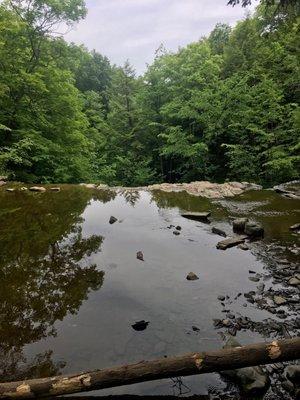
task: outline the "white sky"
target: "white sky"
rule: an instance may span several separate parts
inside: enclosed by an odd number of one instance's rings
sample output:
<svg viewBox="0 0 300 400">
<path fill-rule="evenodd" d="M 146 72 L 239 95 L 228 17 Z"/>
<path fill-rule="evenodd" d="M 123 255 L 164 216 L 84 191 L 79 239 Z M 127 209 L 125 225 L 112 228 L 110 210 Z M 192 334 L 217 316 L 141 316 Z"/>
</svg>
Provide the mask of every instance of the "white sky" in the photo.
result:
<svg viewBox="0 0 300 400">
<path fill-rule="evenodd" d="M 115 64 L 122 65 L 127 58 L 132 63 L 139 74 L 145 70 L 146 63 L 151 63 L 154 57 L 155 50 L 162 44 L 169 50 L 175 50 L 179 47 L 197 40 L 211 31 L 217 22 L 224 22 L 233 25 L 245 16 L 246 10 L 240 6 L 232 7 L 226 5 L 228 0 L 87 0 L 88 14 L 85 20 L 81 22 L 70 32 L 65 36 L 66 40 L 85 45 L 90 50 L 94 49 L 106 56 Z M 252 11 L 255 6 L 251 6 Z"/>
</svg>

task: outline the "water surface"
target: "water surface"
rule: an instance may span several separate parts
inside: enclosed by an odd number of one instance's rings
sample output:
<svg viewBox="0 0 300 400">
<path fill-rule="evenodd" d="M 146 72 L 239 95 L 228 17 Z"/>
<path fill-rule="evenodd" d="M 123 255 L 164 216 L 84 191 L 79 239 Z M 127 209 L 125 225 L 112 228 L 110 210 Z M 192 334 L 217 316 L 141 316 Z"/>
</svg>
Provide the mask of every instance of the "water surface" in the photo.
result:
<svg viewBox="0 0 300 400">
<path fill-rule="evenodd" d="M 224 343 L 213 325 L 213 318 L 224 318 L 218 295 L 228 295 L 232 299 L 239 294 L 253 289 L 255 283 L 249 281 L 249 270 L 264 271 L 264 261 L 251 253 L 235 248 L 225 251 L 216 250 L 216 244 L 221 238 L 211 233 L 211 226 L 218 226 L 231 233 L 230 219 L 236 216 L 249 216 L 265 225 L 266 235 L 263 245 L 275 242 L 287 248 L 300 242 L 297 235 L 289 231 L 289 226 L 300 221 L 298 201 L 284 198 L 271 191 L 250 192 L 233 199 L 215 202 L 181 193 L 172 193 L 137 191 L 96 191 L 77 186 L 64 185 L 59 193 L 6 192 L 4 188 L 0 188 L 0 274 L 0 368 L 3 380 L 21 379 L 60 373 L 73 373 L 195 351 L 219 349 Z M 102 391 L 101 394 L 179 394 L 178 390 L 171 379 Z M 204 394 L 213 388 L 221 388 L 225 385 L 217 375 L 210 375 L 183 379 L 190 393 Z M 269 317 L 267 312 L 254 307 L 243 308 L 244 299 L 242 295 L 231 305 L 234 311 L 258 320 Z M 180 211 L 212 211 L 211 225 L 181 218 Z M 244 343 L 250 343 L 261 339 L 257 334 L 239 331 L 237 339 Z M 131 325 L 140 320 L 150 321 L 148 328 L 141 332 L 134 331 Z M 191 283 L 185 279 L 191 270 L 201 278 Z M 181 235 L 175 236 L 169 225 L 182 226 Z M 135 258 L 138 251 L 143 251 L 145 262 Z M 114 225 L 108 224 L 111 215 L 119 219 Z M 294 259 L 297 255 L 287 250 L 285 256 Z"/>
</svg>

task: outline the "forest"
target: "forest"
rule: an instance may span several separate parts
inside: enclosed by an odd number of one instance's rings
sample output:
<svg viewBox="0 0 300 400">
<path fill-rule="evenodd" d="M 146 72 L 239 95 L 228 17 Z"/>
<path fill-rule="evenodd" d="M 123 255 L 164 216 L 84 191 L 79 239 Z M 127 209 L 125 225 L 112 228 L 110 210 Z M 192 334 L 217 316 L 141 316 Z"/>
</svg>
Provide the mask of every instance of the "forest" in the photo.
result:
<svg viewBox="0 0 300 400">
<path fill-rule="evenodd" d="M 90 182 L 134 186 L 165 182 L 187 182 L 197 180 L 221 182 L 232 180 L 256 182 L 267 186 L 298 178 L 300 169 L 299 52 L 299 1 L 281 2 L 262 0 L 253 15 L 248 15 L 233 28 L 226 24 L 218 23 L 209 35 L 175 52 L 170 52 L 162 46 L 156 52 L 154 61 L 142 76 L 137 75 L 128 60 L 123 67 L 115 66 L 104 55 L 65 41 L 60 26 L 70 27 L 85 17 L 87 10 L 83 0 L 4 0 L 0 5 L 0 173 L 15 181 L 45 183 L 69 183 Z M 228 7 L 241 2 L 230 0 Z M 236 7 L 249 4 L 246 0 Z"/>
</svg>

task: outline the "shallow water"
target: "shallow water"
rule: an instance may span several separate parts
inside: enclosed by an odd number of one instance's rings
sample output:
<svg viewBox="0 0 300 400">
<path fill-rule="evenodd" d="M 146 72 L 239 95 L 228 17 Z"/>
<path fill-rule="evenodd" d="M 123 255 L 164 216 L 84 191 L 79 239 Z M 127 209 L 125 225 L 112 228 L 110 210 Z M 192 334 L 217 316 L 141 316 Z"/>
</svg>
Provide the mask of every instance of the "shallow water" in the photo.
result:
<svg viewBox="0 0 300 400">
<path fill-rule="evenodd" d="M 295 260 L 297 256 L 285 249 L 299 242 L 299 235 L 289 232 L 289 226 L 300 221 L 299 201 L 284 198 L 271 191 L 249 192 L 231 200 L 213 201 L 191 196 L 185 193 L 96 191 L 77 186 L 64 185 L 59 193 L 6 192 L 4 188 L 0 188 L 0 274 L 0 368 L 3 380 L 84 371 L 195 351 L 218 349 L 224 344 L 213 326 L 213 318 L 224 318 L 218 295 L 228 295 L 232 300 L 238 293 L 252 290 L 255 284 L 248 279 L 248 269 L 263 272 L 264 261 L 253 254 L 236 248 L 225 251 L 217 250 L 216 245 L 222 238 L 210 232 L 213 225 L 231 232 L 230 219 L 237 216 L 247 216 L 264 224 L 266 235 L 261 247 L 273 241 L 284 246 L 284 256 Z M 179 394 L 179 389 L 171 379 L 102 391 L 101 394 Z M 205 394 L 213 388 L 226 387 L 217 374 L 186 378 L 184 382 L 190 393 Z M 234 311 L 258 320 L 269 317 L 269 312 L 254 307 L 242 308 L 245 298 L 241 297 L 230 305 Z M 197 211 L 212 211 L 211 225 L 181 218 L 180 210 Z M 239 332 L 236 338 L 244 344 L 260 340 L 259 334 Z M 140 320 L 150 321 L 148 328 L 141 332 L 134 331 L 131 325 Z M 191 270 L 201 278 L 191 283 L 185 279 Z M 180 236 L 173 235 L 174 228 L 169 229 L 170 224 L 183 227 Z M 138 251 L 143 251 L 145 262 L 135 258 Z M 113 214 L 119 221 L 111 225 L 108 220 Z M 193 331 L 192 326 L 198 327 L 200 331 Z"/>
</svg>

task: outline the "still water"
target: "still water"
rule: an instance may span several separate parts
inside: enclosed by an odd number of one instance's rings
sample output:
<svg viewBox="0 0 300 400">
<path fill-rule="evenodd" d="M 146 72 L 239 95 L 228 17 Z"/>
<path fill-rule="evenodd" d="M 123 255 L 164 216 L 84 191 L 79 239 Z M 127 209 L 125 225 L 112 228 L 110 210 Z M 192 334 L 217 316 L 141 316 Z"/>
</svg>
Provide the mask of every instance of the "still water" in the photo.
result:
<svg viewBox="0 0 300 400">
<path fill-rule="evenodd" d="M 266 235 L 262 245 L 273 241 L 285 246 L 297 243 L 297 235 L 291 233 L 288 228 L 300 219 L 298 201 L 286 199 L 271 191 L 248 192 L 232 200 L 215 202 L 181 193 L 172 193 L 137 191 L 97 191 L 78 186 L 63 185 L 59 193 L 6 192 L 4 188 L 0 189 L 0 374 L 3 381 L 84 371 L 195 351 L 218 349 L 224 344 L 213 325 L 213 319 L 224 317 L 218 296 L 227 295 L 233 298 L 239 293 L 251 290 L 255 284 L 248 279 L 249 270 L 263 271 L 264 262 L 253 254 L 236 248 L 225 251 L 217 250 L 216 245 L 222 238 L 211 233 L 211 226 L 218 226 L 231 233 L 230 218 L 237 216 L 249 216 L 265 225 Z M 171 379 L 102 391 L 101 394 L 179 394 L 179 390 Z M 204 395 L 214 388 L 221 388 L 225 386 L 217 374 L 185 379 L 183 391 Z M 181 210 L 212 212 L 211 225 L 181 218 Z M 237 339 L 244 344 L 261 339 L 257 334 L 239 331 Z M 247 307 L 247 315 L 258 320 L 268 317 L 268 312 L 253 307 Z M 145 331 L 135 331 L 131 325 L 140 320 L 150 321 Z M 231 306 L 237 312 L 241 311 L 244 300 L 242 296 Z M 199 280 L 191 282 L 185 279 L 191 270 L 199 276 Z M 181 235 L 175 236 L 169 225 L 182 226 Z M 138 251 L 143 251 L 144 262 L 135 258 Z M 109 224 L 111 215 L 119 220 L 114 224 Z"/>
</svg>

